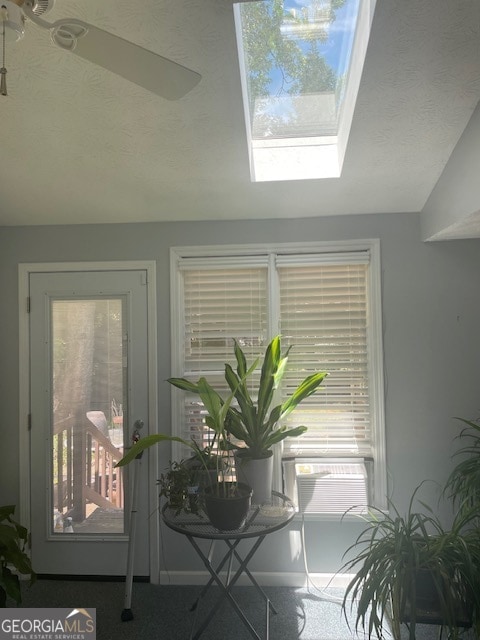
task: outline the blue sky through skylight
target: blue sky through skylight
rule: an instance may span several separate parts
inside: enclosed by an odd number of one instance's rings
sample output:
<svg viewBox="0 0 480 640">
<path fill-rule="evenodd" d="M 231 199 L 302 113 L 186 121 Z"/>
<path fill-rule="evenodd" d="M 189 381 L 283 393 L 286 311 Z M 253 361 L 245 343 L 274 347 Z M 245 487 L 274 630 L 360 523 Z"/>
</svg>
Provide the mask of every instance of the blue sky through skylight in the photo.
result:
<svg viewBox="0 0 480 640">
<path fill-rule="evenodd" d="M 363 6 L 373 4 L 375 0 L 264 0 L 260 2 L 248 2 L 237 5 L 236 14 L 241 69 L 248 137 L 251 145 L 252 179 L 277 179 L 272 165 L 287 162 L 295 166 L 296 178 L 338 176 L 343 158 L 339 160 L 332 148 L 324 149 L 321 176 L 310 168 L 302 174 L 301 155 L 313 163 L 318 154 L 307 147 L 336 146 L 339 129 L 342 125 L 345 92 L 350 73 L 350 66 L 359 14 Z M 258 169 L 262 163 L 267 168 L 266 177 L 260 178 Z M 289 175 L 283 166 L 282 176 Z M 296 140 L 286 144 L 286 139 Z M 327 163 L 334 163 L 327 169 Z"/>
</svg>

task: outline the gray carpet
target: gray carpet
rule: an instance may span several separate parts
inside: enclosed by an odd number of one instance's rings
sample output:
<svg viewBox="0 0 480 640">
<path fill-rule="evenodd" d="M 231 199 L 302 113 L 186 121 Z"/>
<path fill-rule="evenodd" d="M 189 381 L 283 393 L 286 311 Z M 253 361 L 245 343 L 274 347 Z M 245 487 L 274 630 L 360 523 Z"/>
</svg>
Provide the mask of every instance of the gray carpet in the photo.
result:
<svg viewBox="0 0 480 640">
<path fill-rule="evenodd" d="M 125 600 L 125 585 L 120 582 L 40 580 L 30 588 L 24 587 L 22 607 L 57 607 L 96 608 L 97 624 L 97 640 L 189 640 L 195 614 L 189 610 L 202 589 L 197 586 L 157 586 L 144 583 L 134 583 L 132 597 L 133 620 L 122 623 L 121 616 Z M 358 637 L 363 640 L 363 633 L 357 634 L 348 627 L 338 603 L 342 596 L 342 590 L 331 589 L 321 592 L 314 589 L 301 589 L 272 587 L 264 589 L 279 613 L 270 617 L 270 640 L 345 640 Z M 228 602 L 224 602 L 202 636 L 202 640 L 246 640 L 252 637 Z M 261 638 L 264 638 L 265 620 L 265 608 L 254 587 L 235 587 L 235 596 L 241 608 L 248 616 Z M 219 595 L 218 587 L 212 587 L 197 607 L 197 626 Z M 438 638 L 438 628 L 420 625 L 417 635 L 417 640 L 433 640 Z"/>
<path fill-rule="evenodd" d="M 121 622 L 121 614 L 124 607 L 125 584 L 117 582 L 39 580 L 36 584 L 24 590 L 22 607 L 72 607 L 96 608 L 98 640 L 154 640 L 185 640 L 189 638 L 195 614 L 189 610 L 202 589 L 197 586 L 157 586 L 144 583 L 134 583 L 132 597 L 133 621 Z M 270 617 L 270 640 L 293 640 L 297 638 L 304 640 L 342 640 L 351 636 L 338 604 L 322 601 L 320 596 L 308 591 L 277 587 L 264 589 L 279 613 Z M 206 640 L 241 640 L 252 637 L 228 602 L 224 602 L 202 636 Z M 263 638 L 265 625 L 265 608 L 254 587 L 236 587 L 235 598 Z M 219 596 L 219 589 L 213 586 L 199 604 L 196 612 L 198 625 Z M 333 595 L 340 597 L 342 593 L 338 591 Z"/>
</svg>

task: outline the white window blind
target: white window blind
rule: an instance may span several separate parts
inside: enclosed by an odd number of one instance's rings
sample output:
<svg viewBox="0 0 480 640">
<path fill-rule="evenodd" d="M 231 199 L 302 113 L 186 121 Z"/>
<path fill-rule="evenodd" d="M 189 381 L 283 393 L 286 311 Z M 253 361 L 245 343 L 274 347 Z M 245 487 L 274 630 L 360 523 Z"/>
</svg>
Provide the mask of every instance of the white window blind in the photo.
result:
<svg viewBox="0 0 480 640">
<path fill-rule="evenodd" d="M 309 429 L 301 438 L 284 440 L 284 451 L 298 455 L 309 455 L 313 453 L 329 456 L 343 455 L 369 457 L 372 451 L 369 386 L 367 330 L 368 317 L 367 292 L 368 263 L 364 261 L 332 264 L 283 265 L 279 259 L 278 272 L 280 296 L 280 331 L 285 346 L 292 345 L 283 392 L 287 396 L 308 374 L 324 369 L 330 373 L 319 391 L 302 403 L 288 420 L 291 425 L 305 424 Z"/>
<path fill-rule="evenodd" d="M 183 369 L 181 375 L 195 382 L 202 376 L 206 376 L 212 386 L 226 397 L 229 391 L 224 378 L 224 367 L 226 362 L 232 362 L 234 339 L 238 340 L 250 363 L 258 356 L 267 337 L 267 266 L 250 268 L 240 265 L 235 268 L 228 268 L 208 261 L 210 269 L 203 262 L 192 267 L 190 263 L 182 265 L 181 273 L 184 294 Z M 182 438 L 194 438 L 201 446 L 210 440 L 211 435 L 203 423 L 203 407 L 197 396 L 183 394 Z"/>
</svg>

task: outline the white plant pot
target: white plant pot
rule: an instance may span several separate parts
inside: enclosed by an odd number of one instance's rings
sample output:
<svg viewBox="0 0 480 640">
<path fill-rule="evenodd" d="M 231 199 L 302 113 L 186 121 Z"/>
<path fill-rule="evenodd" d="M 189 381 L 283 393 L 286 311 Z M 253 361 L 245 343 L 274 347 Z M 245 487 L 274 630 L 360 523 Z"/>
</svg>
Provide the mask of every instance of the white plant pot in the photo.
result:
<svg viewBox="0 0 480 640">
<path fill-rule="evenodd" d="M 273 477 L 273 451 L 270 456 L 259 459 L 252 458 L 242 452 L 235 455 L 235 460 L 237 480 L 250 486 L 253 491 L 252 500 L 252 504 L 263 504 L 271 501 Z"/>
</svg>

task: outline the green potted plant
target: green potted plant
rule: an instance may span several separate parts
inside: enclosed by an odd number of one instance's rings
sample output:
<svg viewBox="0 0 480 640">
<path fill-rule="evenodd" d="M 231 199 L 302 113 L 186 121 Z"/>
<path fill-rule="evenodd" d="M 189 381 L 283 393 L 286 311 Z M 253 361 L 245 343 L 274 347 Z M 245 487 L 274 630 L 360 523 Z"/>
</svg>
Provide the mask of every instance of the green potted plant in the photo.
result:
<svg viewBox="0 0 480 640">
<path fill-rule="evenodd" d="M 225 460 L 223 455 L 216 455 L 216 477 L 217 481 L 203 487 L 202 495 L 205 508 L 212 524 L 222 530 L 232 530 L 238 528 L 244 522 L 250 506 L 252 491 L 250 487 L 245 484 L 231 481 L 231 470 Z M 205 378 L 201 378 L 196 384 L 185 381 L 179 388 L 194 388 L 199 395 L 207 412 L 205 419 L 206 424 L 213 430 L 219 451 L 229 451 L 228 441 L 229 436 L 226 430 L 226 417 L 233 399 L 233 392 L 224 400 L 211 386 Z M 146 449 L 160 442 L 173 441 L 181 443 L 191 448 L 195 456 L 207 471 L 208 467 L 204 453 L 195 442 L 189 442 L 179 437 L 162 434 L 155 434 L 140 439 L 119 462 L 116 466 L 124 466 L 132 461 Z M 245 373 L 250 375 L 252 369 Z"/>
<path fill-rule="evenodd" d="M 276 392 L 285 372 L 290 348 L 282 356 L 280 336 L 275 336 L 268 345 L 263 359 L 258 387 L 255 391 L 249 389 L 249 382 L 252 373 L 257 367 L 259 358 L 248 369 L 245 355 L 238 342 L 234 339 L 234 353 L 236 361 L 236 372 L 229 363 L 225 364 L 225 379 L 238 406 L 233 406 L 230 401 L 224 417 L 222 428 L 226 435 L 232 436 L 238 441 L 243 442 L 243 446 L 238 446 L 227 437 L 224 438 L 226 447 L 236 449 L 236 461 L 237 477 L 253 488 L 253 499 L 257 504 L 270 500 L 272 485 L 273 457 L 273 446 L 286 438 L 299 436 L 308 429 L 304 426 L 289 428 L 281 423 L 300 403 L 315 392 L 328 374 L 324 372 L 317 372 L 305 378 L 285 401 L 272 407 Z M 202 397 L 202 392 L 198 383 L 194 383 L 184 378 L 170 378 L 168 382 L 185 391 L 196 393 Z M 214 392 L 216 397 L 221 399 L 218 393 Z"/>
<path fill-rule="evenodd" d="M 217 467 L 218 477 L 218 483 L 204 487 L 203 493 L 205 509 L 211 523 L 220 530 L 231 530 L 239 528 L 245 520 L 251 503 L 252 489 L 244 483 L 234 481 L 230 478 L 232 470 L 221 455 L 217 459 L 223 463 Z M 194 385 L 185 380 L 177 381 L 173 379 L 168 380 L 174 385 L 192 390 L 192 385 L 198 394 L 207 412 L 205 419 L 207 426 L 213 430 L 220 451 L 229 452 L 229 435 L 226 427 L 228 415 L 234 395 L 233 390 L 228 397 L 224 400 L 217 391 L 213 389 L 206 379 L 203 377 Z M 249 375 L 256 365 L 249 370 L 244 372 L 245 377 Z"/>
<path fill-rule="evenodd" d="M 307 427 L 301 425 L 290 429 L 279 423 L 285 418 L 304 400 L 315 392 L 328 374 L 324 372 L 317 372 L 305 378 L 285 401 L 272 407 L 275 395 L 285 373 L 291 346 L 282 356 L 280 336 L 275 336 L 268 345 L 263 360 L 258 387 L 254 392 L 248 388 L 249 376 L 245 374 L 247 370 L 246 356 L 236 340 L 234 342 L 234 352 L 237 364 L 236 373 L 229 364 L 225 364 L 225 378 L 238 403 L 238 407 L 232 406 L 229 411 L 228 431 L 239 440 L 243 441 L 251 457 L 260 458 L 268 455 L 274 445 L 289 437 L 297 437 L 306 431 Z"/>
<path fill-rule="evenodd" d="M 188 459 L 177 461 L 170 461 L 169 468 L 164 471 L 157 482 L 160 488 L 160 496 L 166 498 L 169 506 L 179 512 L 183 510 L 188 513 L 199 513 L 199 501 L 192 498 L 206 485 L 216 483 L 218 471 L 222 466 L 221 456 L 217 455 L 211 446 L 201 449 L 194 440 L 188 441 L 181 438 L 164 434 L 152 434 L 139 439 L 115 466 L 119 467 L 125 466 L 132 462 L 145 450 L 155 445 L 165 442 L 179 442 L 192 450 L 192 455 Z"/>
<path fill-rule="evenodd" d="M 469 527 L 473 514 L 457 514 L 450 529 L 444 529 L 430 508 L 422 502 L 428 513 L 412 511 L 418 487 L 410 501 L 406 515 L 402 516 L 390 501 L 388 514 L 376 509 L 370 510 L 365 529 L 346 553 L 357 552 L 342 568 L 343 573 L 356 572 L 346 589 L 343 601 L 343 609 L 346 616 L 354 602 L 356 609 L 355 630 L 362 628 L 369 637 L 385 638 L 385 626 L 395 640 L 401 640 L 401 623 L 408 623 L 410 640 L 416 640 L 416 624 L 425 623 L 442 625 L 448 629 L 450 637 L 457 637 L 459 627 L 468 627 L 478 620 L 480 609 L 480 582 L 478 572 L 480 565 L 480 537 L 477 529 Z"/>
<path fill-rule="evenodd" d="M 7 596 L 11 598 L 18 604 L 22 602 L 19 574 L 30 576 L 30 585 L 34 582 L 36 577 L 31 565 L 30 559 L 26 551 L 28 547 L 29 535 L 27 529 L 14 520 L 15 506 L 1 506 L 0 511 L 0 607 L 6 607 Z"/>
<path fill-rule="evenodd" d="M 236 372 L 229 364 L 225 364 L 225 378 L 237 401 L 238 406 L 231 406 L 228 416 L 228 432 L 239 441 L 244 442 L 244 447 L 238 447 L 236 456 L 238 471 L 254 488 L 254 501 L 259 503 L 270 500 L 272 484 L 273 456 L 273 446 L 289 437 L 297 437 L 306 431 L 307 427 L 303 425 L 291 428 L 282 425 L 282 421 L 302 402 L 317 390 L 328 374 L 324 371 L 313 373 L 304 379 L 284 402 L 274 405 L 276 393 L 286 370 L 290 348 L 282 355 L 280 336 L 275 336 L 268 345 L 263 360 L 258 386 L 255 390 L 249 389 L 249 380 L 245 373 L 247 369 L 246 357 L 237 341 L 233 342 L 236 361 Z"/>
<path fill-rule="evenodd" d="M 162 473 L 158 481 L 161 497 L 165 497 L 169 506 L 176 510 L 177 514 L 181 512 L 200 514 L 201 508 L 200 494 L 207 485 L 216 484 L 219 465 L 221 461 L 211 446 L 201 449 L 193 440 L 191 444 L 194 452 L 192 456 L 185 460 L 175 461 L 170 461 L 169 468 Z"/>
<path fill-rule="evenodd" d="M 177 514 L 184 510 L 187 513 L 199 513 L 199 506 L 197 496 L 197 492 L 198 486 L 194 484 L 195 480 L 190 469 L 186 465 L 185 460 L 178 461 L 171 461 L 168 470 L 161 474 L 158 483 L 160 490 L 159 497 L 165 497 L 170 508 L 174 509 Z"/>
</svg>

